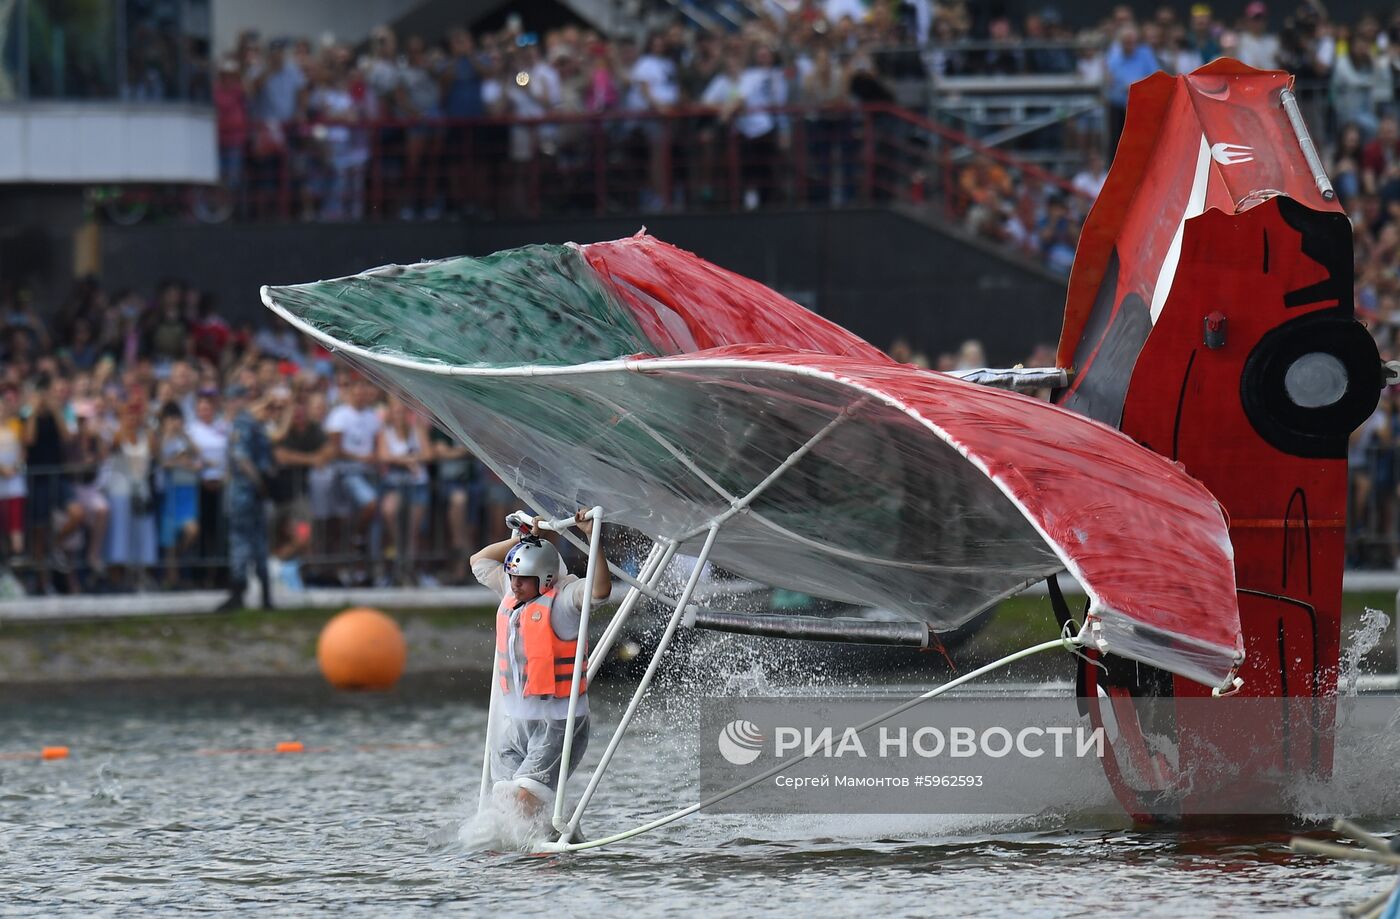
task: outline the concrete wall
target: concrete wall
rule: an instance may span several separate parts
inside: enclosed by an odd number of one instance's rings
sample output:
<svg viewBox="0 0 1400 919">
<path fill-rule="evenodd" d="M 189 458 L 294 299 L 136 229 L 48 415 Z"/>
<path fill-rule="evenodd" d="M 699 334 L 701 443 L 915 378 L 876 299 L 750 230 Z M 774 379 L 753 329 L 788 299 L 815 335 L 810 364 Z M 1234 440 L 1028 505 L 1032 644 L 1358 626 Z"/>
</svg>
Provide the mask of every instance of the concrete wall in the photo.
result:
<svg viewBox="0 0 1400 919">
<path fill-rule="evenodd" d="M 41 309 L 58 305 L 71 288 L 72 280 L 79 267 L 75 261 L 75 235 L 83 223 L 84 205 L 83 190 L 76 185 L 12 185 L 0 188 L 0 277 L 28 288 Z"/>
<path fill-rule="evenodd" d="M 184 182 L 203 183 L 217 181 L 218 169 L 214 112 L 209 107 L 177 105 L 136 105 L 110 101 L 83 103 L 28 103 L 0 108 L 0 183 Z"/>
<path fill-rule="evenodd" d="M 1064 284 L 960 238 L 889 210 L 816 213 L 646 217 L 650 233 L 735 271 L 760 280 L 883 347 L 900 334 L 933 356 L 973 336 L 982 340 L 992 363 L 1023 361 L 1036 344 L 1057 342 L 1063 311 Z M 103 229 L 103 276 L 108 285 L 146 288 L 163 276 L 177 275 L 216 292 L 226 315 L 259 322 L 268 314 L 257 298 L 260 284 L 295 283 L 347 275 L 378 265 L 493 251 L 533 243 L 604 240 L 630 235 L 642 226 L 640 217 L 507 223 L 224 226 L 159 226 Z"/>
</svg>

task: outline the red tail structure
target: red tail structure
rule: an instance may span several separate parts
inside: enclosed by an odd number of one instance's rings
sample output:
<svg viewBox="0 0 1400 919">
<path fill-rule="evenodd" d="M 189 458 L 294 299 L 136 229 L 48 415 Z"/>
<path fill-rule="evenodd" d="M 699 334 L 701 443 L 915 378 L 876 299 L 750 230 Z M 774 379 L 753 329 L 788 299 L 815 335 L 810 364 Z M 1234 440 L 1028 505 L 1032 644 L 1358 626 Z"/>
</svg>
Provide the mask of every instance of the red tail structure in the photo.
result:
<svg viewBox="0 0 1400 919">
<path fill-rule="evenodd" d="M 1127 124 L 1109 179 L 1085 226 L 1070 285 L 1058 362 L 1073 372 L 1059 404 L 1118 427 L 1135 440 L 1180 463 L 1215 495 L 1229 515 L 1246 657 L 1241 695 L 1327 699 L 1336 692 L 1347 491 L 1346 448 L 1349 435 L 1376 408 L 1383 377 L 1377 347 L 1354 315 L 1351 228 L 1298 121 L 1290 122 L 1291 77 L 1221 60 L 1183 77 L 1154 76 L 1132 87 Z M 1190 698 L 1207 692 L 1197 683 L 1110 656 L 1106 671 L 1086 666 L 1081 684 L 1097 719 L 1109 699 L 1122 733 L 1107 768 L 1123 805 L 1139 816 L 1219 810 L 1221 802 L 1184 789 L 1200 750 L 1225 751 L 1245 775 L 1265 777 L 1331 772 L 1331 718 L 1288 726 L 1289 710 L 1280 702 L 1278 723 L 1222 731 L 1177 707 L 1174 762 L 1146 742 L 1131 703 L 1145 697 Z M 1154 744 L 1160 746 L 1161 724 L 1153 724 Z"/>
</svg>

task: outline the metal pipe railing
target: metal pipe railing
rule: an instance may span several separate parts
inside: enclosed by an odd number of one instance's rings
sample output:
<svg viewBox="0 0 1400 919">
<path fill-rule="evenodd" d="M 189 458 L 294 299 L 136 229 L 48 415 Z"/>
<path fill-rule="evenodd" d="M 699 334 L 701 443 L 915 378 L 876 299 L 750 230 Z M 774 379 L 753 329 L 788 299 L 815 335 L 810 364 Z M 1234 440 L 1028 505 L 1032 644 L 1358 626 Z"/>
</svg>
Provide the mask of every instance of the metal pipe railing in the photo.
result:
<svg viewBox="0 0 1400 919">
<path fill-rule="evenodd" d="M 110 589 L 224 588 L 227 584 L 227 543 L 229 520 L 222 477 L 192 484 L 193 498 L 182 498 L 155 473 L 138 483 L 92 464 L 70 464 L 54 467 L 30 467 L 0 483 L 18 502 L 18 533 L 0 532 L 0 568 L 15 575 L 27 591 L 87 592 Z M 346 473 L 329 463 L 318 467 L 283 466 L 278 492 L 265 504 L 271 554 L 292 563 L 306 578 L 330 583 L 343 574 L 355 582 L 414 583 L 426 574 L 448 579 L 476 547 L 505 526 L 486 504 L 486 483 L 449 480 L 440 475 L 441 462 L 424 461 L 430 472 L 425 502 L 418 485 L 385 477 L 373 464 L 356 473 L 372 487 L 376 504 L 372 518 L 358 529 L 347 494 Z M 465 521 L 449 519 L 462 505 L 451 500 L 458 490 L 466 492 Z M 385 497 L 396 494 L 397 514 L 385 515 Z"/>
</svg>

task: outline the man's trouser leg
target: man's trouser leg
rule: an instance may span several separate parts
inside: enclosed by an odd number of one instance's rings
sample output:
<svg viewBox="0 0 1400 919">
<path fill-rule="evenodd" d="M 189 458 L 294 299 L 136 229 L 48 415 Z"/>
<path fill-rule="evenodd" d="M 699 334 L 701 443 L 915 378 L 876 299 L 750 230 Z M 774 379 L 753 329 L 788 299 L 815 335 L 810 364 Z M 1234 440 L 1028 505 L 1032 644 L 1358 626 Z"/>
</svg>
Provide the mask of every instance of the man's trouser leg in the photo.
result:
<svg viewBox="0 0 1400 919">
<path fill-rule="evenodd" d="M 259 501 L 255 506 L 250 528 L 247 534 L 250 538 L 253 565 L 260 580 L 261 600 L 263 609 L 272 609 L 271 590 L 271 582 L 268 563 L 269 553 L 267 520 L 265 503 Z"/>
<path fill-rule="evenodd" d="M 240 601 L 246 589 L 249 563 L 255 561 L 256 537 L 254 530 L 249 524 L 249 509 L 240 501 L 230 502 L 228 539 L 229 555 L 230 601 Z"/>
</svg>

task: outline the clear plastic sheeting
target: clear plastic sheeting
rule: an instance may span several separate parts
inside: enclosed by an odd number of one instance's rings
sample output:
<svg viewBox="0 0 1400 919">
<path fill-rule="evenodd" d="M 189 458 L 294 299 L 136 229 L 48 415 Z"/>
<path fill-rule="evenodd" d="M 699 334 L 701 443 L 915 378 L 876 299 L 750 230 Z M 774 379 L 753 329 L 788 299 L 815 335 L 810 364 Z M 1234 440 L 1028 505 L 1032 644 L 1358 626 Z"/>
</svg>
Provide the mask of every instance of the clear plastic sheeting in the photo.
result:
<svg viewBox="0 0 1400 919">
<path fill-rule="evenodd" d="M 1118 655 L 1144 661 L 1170 660 L 1174 662 L 1173 672 L 1206 685 L 1228 691 L 1233 688 L 1220 679 L 1220 666 L 1223 661 L 1243 662 L 1242 652 L 1235 647 L 1185 641 L 1178 635 L 1118 613 L 1111 609 L 1100 609 L 1093 616 L 1093 625 L 1088 642 L 1103 641 L 1103 646 Z"/>
<path fill-rule="evenodd" d="M 904 412 L 841 384 L 804 376 L 785 368 L 677 366 L 643 372 L 625 369 L 502 380 L 479 377 L 444 377 L 386 365 L 372 368 L 396 388 L 407 391 L 483 457 L 500 458 L 495 470 L 548 516 L 561 516 L 578 506 L 604 506 L 609 519 L 655 537 L 682 540 L 681 553 L 698 551 L 709 522 L 747 494 L 814 438 L 810 450 L 722 526 L 710 560 L 763 583 L 854 604 L 885 606 L 943 629 L 955 627 L 1000 598 L 1065 567 L 1062 561 L 987 477 Z"/>
<path fill-rule="evenodd" d="M 565 280 L 510 274 L 511 285 L 436 283 L 444 273 L 488 260 L 450 260 L 292 288 L 263 289 L 267 304 L 420 405 L 468 446 L 541 514 L 561 516 L 580 506 L 603 506 L 609 520 L 693 552 L 717 523 L 712 561 L 756 581 L 848 603 L 883 607 L 941 630 L 955 628 L 1000 599 L 1067 567 L 1090 592 L 1092 620 L 1108 611 L 1167 633 L 1173 640 L 1111 649 L 1209 683 L 1224 685 L 1241 655 L 1231 551 L 1221 510 L 1207 491 L 1173 464 L 1109 428 L 1034 399 L 895 363 L 853 335 L 756 285 L 661 243 L 641 238 L 606 244 L 608 273 L 600 289 L 579 275 L 566 247 L 557 252 Z M 527 337 L 583 328 L 588 333 L 543 347 Z M 467 315 L 475 320 L 460 337 L 450 330 Z M 706 297 L 721 300 L 707 324 Z"/>
<path fill-rule="evenodd" d="M 1012 368 L 981 368 L 950 371 L 949 375 L 984 386 L 990 386 L 1018 392 L 1033 392 L 1043 389 L 1061 388 L 1069 384 L 1069 373 L 1061 368 L 1025 368 L 1020 366 Z"/>
</svg>

